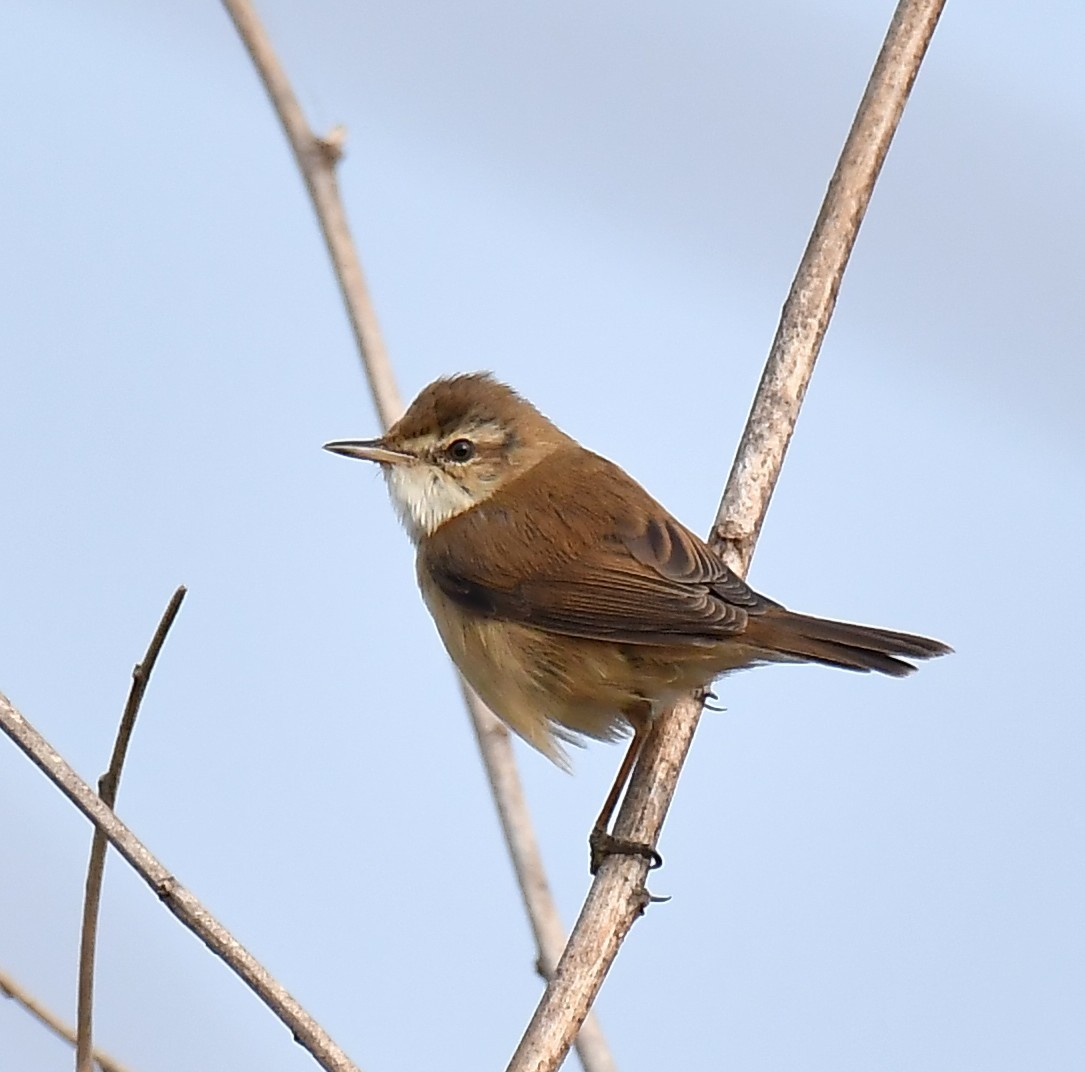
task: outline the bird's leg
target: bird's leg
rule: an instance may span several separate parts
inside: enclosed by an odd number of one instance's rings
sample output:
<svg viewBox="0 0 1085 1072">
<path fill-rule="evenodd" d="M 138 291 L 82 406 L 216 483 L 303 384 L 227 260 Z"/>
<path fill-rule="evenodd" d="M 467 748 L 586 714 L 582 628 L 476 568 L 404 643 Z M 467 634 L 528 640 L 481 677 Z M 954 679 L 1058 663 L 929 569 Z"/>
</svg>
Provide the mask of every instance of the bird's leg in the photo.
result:
<svg viewBox="0 0 1085 1072">
<path fill-rule="evenodd" d="M 617 837 L 609 833 L 610 822 L 652 726 L 649 707 L 645 705 L 624 713 L 633 728 L 633 735 L 613 783 L 589 837 L 591 875 L 596 874 L 604 859 L 610 855 L 639 855 L 649 860 L 652 868 L 660 867 L 663 859 L 652 846 L 629 839 Z"/>
</svg>

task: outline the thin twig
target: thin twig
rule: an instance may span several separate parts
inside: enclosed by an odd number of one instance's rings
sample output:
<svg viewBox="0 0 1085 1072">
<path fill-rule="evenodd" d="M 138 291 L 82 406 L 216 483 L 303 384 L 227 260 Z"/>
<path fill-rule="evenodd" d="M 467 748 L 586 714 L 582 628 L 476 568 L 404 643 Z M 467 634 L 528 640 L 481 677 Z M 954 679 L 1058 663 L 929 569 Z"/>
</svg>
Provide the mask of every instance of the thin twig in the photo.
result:
<svg viewBox="0 0 1085 1072">
<path fill-rule="evenodd" d="M 511 735 L 505 725 L 486 708 L 461 677 L 461 689 L 470 714 L 488 776 L 506 844 L 512 861 L 536 944 L 538 970 L 544 979 L 550 981 L 566 941 L 566 934 L 549 886 L 512 751 Z M 589 1010 L 573 1043 L 584 1072 L 616 1072 L 617 1067 L 596 1016 Z"/>
<path fill-rule="evenodd" d="M 154 856 L 48 742 L 33 728 L 4 695 L 0 693 L 0 727 L 65 795 L 103 834 L 178 919 L 233 970 L 284 1024 L 327 1072 L 358 1072 L 357 1068 L 324 1030 L 240 943 Z"/>
<path fill-rule="evenodd" d="M 900 0 L 789 295 L 714 526 L 713 541 L 737 571 L 744 575 L 751 557 L 835 300 L 840 281 L 878 174 L 945 0 Z M 635 856 L 611 856 L 602 865 L 550 983 L 509 1066 L 510 1072 L 551 1072 L 560 1065 L 626 934 L 645 906 L 647 861 Z M 689 698 L 664 714 L 643 750 L 615 827 L 616 836 L 655 845 L 700 715 L 700 705 Z"/>
<path fill-rule="evenodd" d="M 108 843 L 101 831 L 94 829 L 84 896 L 78 979 L 76 1066 L 77 1072 L 92 1072 L 93 1051 L 92 1032 L 94 977 L 97 932 L 107 847 Z M 179 586 L 168 603 L 148 647 L 143 660 L 133 668 L 131 685 L 107 770 L 98 780 L 99 797 L 110 809 L 114 807 L 127 750 L 145 691 L 158 656 L 186 593 L 185 586 Z"/>
<path fill-rule="evenodd" d="M 325 139 L 313 134 L 282 66 L 252 4 L 245 0 L 222 0 L 255 67 L 291 147 L 311 197 L 342 294 L 372 394 L 381 422 L 386 428 L 396 420 L 403 409 L 366 281 L 350 232 L 337 181 L 335 165 L 343 154 L 344 128 L 338 127 Z"/>
<path fill-rule="evenodd" d="M 76 1031 L 49 1009 L 29 994 L 5 972 L 0 971 L 0 993 L 14 1001 L 49 1030 L 59 1037 L 74 1046 L 76 1042 Z M 128 1072 L 127 1068 L 100 1049 L 92 1050 L 93 1060 L 103 1072 Z"/>
<path fill-rule="evenodd" d="M 321 138 L 313 133 L 294 94 L 288 78 L 252 5 L 246 0 L 222 0 L 254 64 L 293 151 L 311 197 L 343 297 L 381 423 L 386 429 L 400 416 L 403 407 L 339 193 L 335 167 L 342 154 L 343 130 L 338 126 L 330 137 Z M 461 680 L 465 700 L 537 948 L 537 962 L 546 977 L 558 960 L 566 935 L 549 888 L 508 735 L 501 724 Z M 614 1072 L 616 1067 L 596 1018 L 591 1015 L 582 1026 L 576 1045 L 584 1072 Z"/>
</svg>

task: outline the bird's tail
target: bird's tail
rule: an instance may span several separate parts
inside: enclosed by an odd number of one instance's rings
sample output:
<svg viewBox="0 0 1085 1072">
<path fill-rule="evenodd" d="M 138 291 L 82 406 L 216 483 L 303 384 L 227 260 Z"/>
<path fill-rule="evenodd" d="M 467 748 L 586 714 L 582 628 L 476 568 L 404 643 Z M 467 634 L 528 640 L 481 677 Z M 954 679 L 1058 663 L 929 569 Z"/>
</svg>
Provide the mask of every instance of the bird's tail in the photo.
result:
<svg viewBox="0 0 1085 1072">
<path fill-rule="evenodd" d="M 761 615 L 751 615 L 743 639 L 778 658 L 806 661 L 862 672 L 874 671 L 893 676 L 905 676 L 916 669 L 907 659 L 926 659 L 950 653 L 952 648 L 938 641 L 915 635 L 867 626 L 813 617 L 774 608 Z"/>
</svg>

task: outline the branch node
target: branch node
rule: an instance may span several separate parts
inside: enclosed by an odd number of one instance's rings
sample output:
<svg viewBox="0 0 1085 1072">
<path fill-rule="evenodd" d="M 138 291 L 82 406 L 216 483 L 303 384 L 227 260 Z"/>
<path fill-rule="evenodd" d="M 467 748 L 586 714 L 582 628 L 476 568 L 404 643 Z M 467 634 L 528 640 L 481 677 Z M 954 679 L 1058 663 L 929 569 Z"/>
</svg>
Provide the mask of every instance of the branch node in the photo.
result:
<svg viewBox="0 0 1085 1072">
<path fill-rule="evenodd" d="M 717 547 L 732 553 L 740 553 L 751 544 L 755 533 L 729 519 L 714 526 L 712 536 Z"/>
<path fill-rule="evenodd" d="M 347 134 L 347 129 L 344 124 L 337 124 L 322 136 L 314 136 L 314 142 L 321 156 L 326 164 L 333 167 L 344 157 Z"/>
</svg>

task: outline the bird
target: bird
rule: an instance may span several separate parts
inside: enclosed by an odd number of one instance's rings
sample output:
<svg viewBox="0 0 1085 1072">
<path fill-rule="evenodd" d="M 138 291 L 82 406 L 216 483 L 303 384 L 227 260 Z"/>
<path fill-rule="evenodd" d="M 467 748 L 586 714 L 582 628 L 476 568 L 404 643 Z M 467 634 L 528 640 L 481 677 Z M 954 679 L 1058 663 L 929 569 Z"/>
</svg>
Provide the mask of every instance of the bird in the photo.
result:
<svg viewBox="0 0 1085 1072">
<path fill-rule="evenodd" d="M 683 525 L 617 464 L 583 447 L 516 391 L 486 371 L 442 377 L 424 388 L 398 421 L 377 439 L 328 441 L 325 450 L 379 465 L 395 508 L 416 549 L 416 579 L 449 656 L 471 687 L 499 719 L 543 755 L 567 770 L 569 742 L 632 738 L 590 837 L 593 872 L 612 853 L 637 853 L 659 863 L 654 849 L 610 835 L 609 823 L 644 741 L 662 710 L 682 696 L 706 692 L 719 676 L 763 663 L 802 662 L 902 678 L 916 669 L 912 662 L 947 654 L 949 646 L 923 636 L 799 614 L 751 589 L 707 543 Z"/>
</svg>

